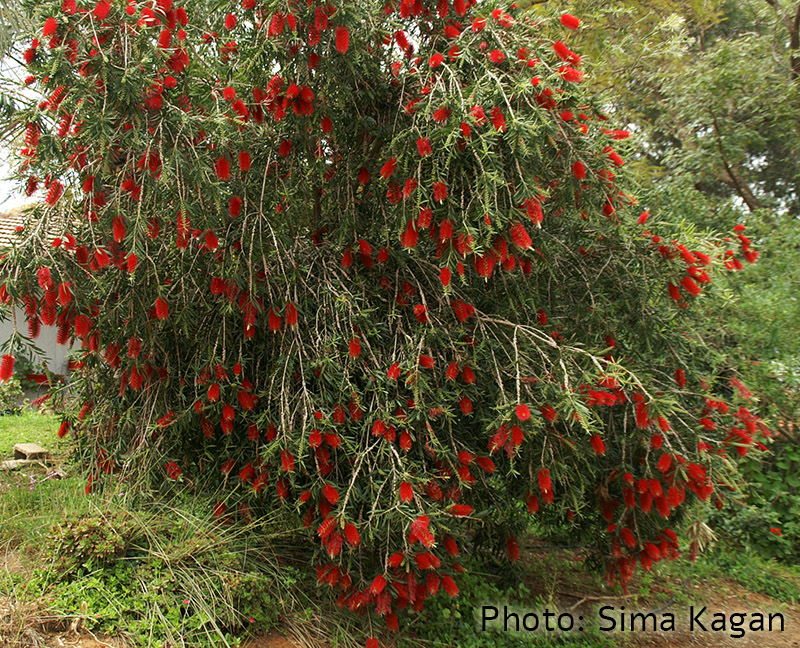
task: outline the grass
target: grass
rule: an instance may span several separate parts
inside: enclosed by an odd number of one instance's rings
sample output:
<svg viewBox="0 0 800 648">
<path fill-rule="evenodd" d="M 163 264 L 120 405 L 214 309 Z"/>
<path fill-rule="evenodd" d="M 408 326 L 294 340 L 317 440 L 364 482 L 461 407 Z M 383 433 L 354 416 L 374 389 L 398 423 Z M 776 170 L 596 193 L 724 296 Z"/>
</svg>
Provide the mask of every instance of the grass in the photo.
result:
<svg viewBox="0 0 800 648">
<path fill-rule="evenodd" d="M 14 445 L 18 443 L 36 443 L 52 452 L 56 452 L 63 447 L 57 436 L 57 431 L 59 424 L 58 418 L 52 414 L 42 414 L 32 411 L 26 411 L 19 415 L 10 415 L 0 416 L 0 460 L 12 457 Z"/>
</svg>

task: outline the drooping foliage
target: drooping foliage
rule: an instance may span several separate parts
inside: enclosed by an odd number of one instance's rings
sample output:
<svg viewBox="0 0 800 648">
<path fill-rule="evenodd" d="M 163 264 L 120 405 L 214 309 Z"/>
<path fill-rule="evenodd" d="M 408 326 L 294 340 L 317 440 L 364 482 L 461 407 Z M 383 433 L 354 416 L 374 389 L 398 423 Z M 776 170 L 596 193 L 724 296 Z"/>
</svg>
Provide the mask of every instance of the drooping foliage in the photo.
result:
<svg viewBox="0 0 800 648">
<path fill-rule="evenodd" d="M 440 590 L 456 596 L 460 554 L 472 543 L 518 557 L 517 535 L 534 514 L 544 527 L 567 525 L 598 549 L 612 581 L 626 581 L 636 568 L 677 554 L 674 524 L 692 501 L 719 503 L 735 482 L 735 460 L 768 431 L 752 411 L 718 396 L 702 342 L 694 334 L 692 302 L 710 297 L 712 279 L 758 258 L 742 231 L 702 234 L 639 207 L 626 188 L 621 150 L 628 132 L 615 129 L 583 87 L 582 58 L 569 45 L 579 21 L 570 15 L 535 21 L 506 7 L 470 2 L 220 3 L 200 0 L 118 3 L 28 2 L 41 28 L 26 54 L 30 86 L 43 97 L 37 108 L 20 116 L 26 126 L 18 177 L 44 200 L 5 259 L 2 298 L 25 309 L 31 339 L 42 325 L 57 325 L 60 340 L 76 348 L 63 433 L 74 436 L 92 470 L 88 487 L 131 475 L 226 489 L 214 512 L 221 522 L 282 508 L 303 520 L 321 582 L 333 588 L 342 606 L 382 618 L 391 629 L 405 607 L 417 609 Z"/>
</svg>

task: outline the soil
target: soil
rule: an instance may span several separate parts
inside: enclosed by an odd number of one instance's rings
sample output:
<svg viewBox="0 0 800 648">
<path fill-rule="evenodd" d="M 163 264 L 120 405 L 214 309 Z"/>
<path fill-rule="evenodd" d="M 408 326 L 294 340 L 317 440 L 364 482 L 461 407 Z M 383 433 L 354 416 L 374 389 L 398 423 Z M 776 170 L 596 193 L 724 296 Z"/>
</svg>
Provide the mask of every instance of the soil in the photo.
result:
<svg viewBox="0 0 800 648">
<path fill-rule="evenodd" d="M 627 648 L 800 648 L 800 606 L 782 603 L 767 596 L 750 591 L 729 579 L 715 578 L 713 582 L 693 582 L 689 579 L 665 579 L 656 586 L 652 585 L 635 594 L 621 595 L 605 590 L 600 582 L 587 571 L 568 567 L 570 562 L 580 562 L 583 558 L 579 553 L 566 551 L 554 552 L 531 547 L 523 555 L 532 575 L 525 581 L 528 589 L 562 611 L 569 611 L 577 615 L 594 615 L 599 606 L 613 606 L 618 614 L 624 605 L 626 611 L 650 612 L 655 609 L 662 619 L 668 612 L 675 615 L 675 631 L 615 633 L 615 644 Z M 16 608 L 10 600 L 0 598 L 0 648 L 128 648 L 125 642 L 119 639 L 92 634 L 69 620 L 53 618 L 47 612 L 30 606 L 24 609 Z M 709 610 L 703 618 L 709 627 L 712 613 L 729 614 L 736 612 L 780 612 L 785 618 L 785 631 L 748 633 L 742 638 L 732 638 L 729 633 L 713 632 L 688 632 L 689 605 L 695 605 L 695 610 L 705 605 Z M 313 639 L 299 642 L 280 633 L 249 639 L 241 648 L 316 648 Z M 0 557 L 0 570 L 17 571 L 23 568 L 18 556 L 12 550 L 6 550 Z"/>
</svg>

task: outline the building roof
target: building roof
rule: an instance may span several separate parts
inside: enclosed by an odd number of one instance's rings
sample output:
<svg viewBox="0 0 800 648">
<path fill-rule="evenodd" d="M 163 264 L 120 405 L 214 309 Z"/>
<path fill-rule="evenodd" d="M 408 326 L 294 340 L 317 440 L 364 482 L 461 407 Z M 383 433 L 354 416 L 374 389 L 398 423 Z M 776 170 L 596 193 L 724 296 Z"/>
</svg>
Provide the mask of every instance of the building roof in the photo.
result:
<svg viewBox="0 0 800 648">
<path fill-rule="evenodd" d="M 30 218 L 27 213 L 36 203 L 29 203 L 29 204 L 13 208 L 0 213 L 0 250 L 10 247 L 15 243 L 21 240 L 20 238 L 29 222 Z M 53 236 L 59 236 L 63 231 L 63 219 L 58 215 L 49 219 L 47 230 Z"/>
<path fill-rule="evenodd" d="M 26 207 L 18 207 L 5 212 L 0 213 L 0 249 L 10 247 L 12 243 L 17 240 L 18 234 L 18 229 L 24 226 L 25 217 L 24 212 Z"/>
</svg>

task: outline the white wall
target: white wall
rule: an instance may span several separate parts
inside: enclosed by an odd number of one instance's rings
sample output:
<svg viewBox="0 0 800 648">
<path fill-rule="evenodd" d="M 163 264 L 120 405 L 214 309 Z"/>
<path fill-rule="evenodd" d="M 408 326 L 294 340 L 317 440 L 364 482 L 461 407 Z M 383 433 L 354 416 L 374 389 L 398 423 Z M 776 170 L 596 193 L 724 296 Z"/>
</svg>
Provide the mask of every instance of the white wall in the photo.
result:
<svg viewBox="0 0 800 648">
<path fill-rule="evenodd" d="M 67 356 L 70 346 L 57 344 L 57 326 L 42 326 L 38 337 L 33 341 L 36 346 L 44 352 L 48 368 L 54 373 L 65 375 L 67 371 Z M 0 343 L 4 342 L 10 338 L 14 330 L 13 321 L 8 311 L 8 320 L 0 322 Z M 18 331 L 23 335 L 28 336 L 27 320 L 24 313 L 17 309 L 16 316 Z"/>
</svg>

